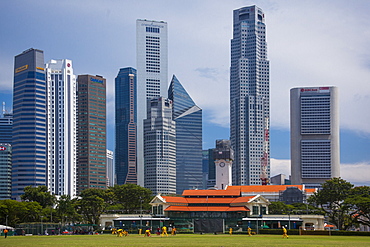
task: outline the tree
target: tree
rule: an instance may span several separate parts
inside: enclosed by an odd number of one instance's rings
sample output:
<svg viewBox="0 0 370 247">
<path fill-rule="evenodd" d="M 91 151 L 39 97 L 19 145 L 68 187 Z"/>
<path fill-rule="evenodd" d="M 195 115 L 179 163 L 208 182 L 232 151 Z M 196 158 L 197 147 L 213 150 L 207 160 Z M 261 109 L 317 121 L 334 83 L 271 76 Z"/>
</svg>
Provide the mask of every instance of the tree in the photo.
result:
<svg viewBox="0 0 370 247">
<path fill-rule="evenodd" d="M 75 201 L 71 199 L 70 195 L 62 195 L 57 202 L 56 211 L 56 215 L 61 222 L 70 222 L 74 223 L 81 220 L 81 217 L 77 212 L 75 208 Z"/>
<path fill-rule="evenodd" d="M 13 226 L 20 223 L 25 222 L 33 222 L 38 221 L 39 217 L 39 212 L 41 212 L 42 208 L 38 202 L 20 202 L 13 200 L 0 200 L 0 222 L 7 222 L 8 225 Z"/>
<path fill-rule="evenodd" d="M 42 186 L 34 187 L 30 186 L 26 186 L 24 189 L 25 194 L 21 195 L 21 200 L 33 202 L 31 201 L 37 202 L 44 208 L 53 206 L 56 200 L 56 197 L 48 191 L 47 186 Z"/>
<path fill-rule="evenodd" d="M 113 197 L 113 201 L 112 204 L 119 204 L 121 209 L 122 210 L 128 213 L 134 213 L 141 209 L 146 209 L 146 210 L 150 209 L 149 203 L 152 198 L 152 194 L 151 190 L 142 187 L 138 185 L 132 184 L 126 184 L 122 185 L 116 185 L 108 189 L 108 193 L 112 193 Z"/>
<path fill-rule="evenodd" d="M 105 197 L 105 193 L 107 193 L 103 190 L 90 188 L 89 189 L 83 190 L 80 195 L 81 199 L 77 200 L 75 205 L 76 205 L 77 212 L 80 213 L 84 220 L 89 224 L 94 224 L 98 225 L 99 223 L 99 219 L 101 214 L 104 213 L 107 206 L 107 204 L 103 198 Z"/>
<path fill-rule="evenodd" d="M 271 203 L 268 208 L 269 214 L 287 214 L 291 212 L 294 208 L 293 206 L 285 204 L 285 203 L 279 201 L 277 202 L 271 202 Z"/>
<path fill-rule="evenodd" d="M 350 195 L 353 185 L 343 179 L 339 178 L 334 178 L 329 180 L 322 184 L 322 189 L 315 193 L 308 199 L 309 203 L 319 206 L 326 214 L 329 218 L 330 222 L 334 223 L 338 228 L 340 230 L 345 230 L 352 225 L 352 221 L 350 215 L 350 205 L 344 201 Z"/>
<path fill-rule="evenodd" d="M 365 225 L 370 226 L 370 187 L 368 186 L 359 186 L 361 187 L 356 187 L 352 189 L 350 195 L 345 201 L 345 203 L 351 205 L 351 211 L 352 209 L 351 215 L 356 223 L 359 223 Z"/>
</svg>

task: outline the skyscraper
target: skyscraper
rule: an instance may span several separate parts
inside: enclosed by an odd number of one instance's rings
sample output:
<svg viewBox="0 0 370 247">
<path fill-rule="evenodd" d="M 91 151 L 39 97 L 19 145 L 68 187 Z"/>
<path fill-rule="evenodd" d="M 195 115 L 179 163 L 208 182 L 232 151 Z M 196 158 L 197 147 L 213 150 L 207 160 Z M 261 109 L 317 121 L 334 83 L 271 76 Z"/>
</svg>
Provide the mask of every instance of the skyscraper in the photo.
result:
<svg viewBox="0 0 370 247">
<path fill-rule="evenodd" d="M 292 88 L 290 92 L 291 130 L 291 174 L 292 184 L 304 184 L 307 188 L 318 187 L 327 180 L 336 177 L 340 177 L 339 126 L 339 110 L 338 87 L 300 87 L 298 88 Z"/>
<path fill-rule="evenodd" d="M 129 67 L 127 68 L 121 68 L 115 80 L 115 158 L 115 167 L 117 182 L 120 185 L 128 183 L 137 184 L 137 167 L 136 163 L 137 149 L 137 108 L 136 73 L 136 69 Z"/>
<path fill-rule="evenodd" d="M 147 119 L 144 120 L 144 160 L 145 164 L 144 168 L 144 187 L 150 189 L 155 194 L 161 193 L 168 194 L 176 194 L 176 130 L 175 121 L 172 120 L 172 101 L 162 97 L 156 99 L 148 100 L 147 115 Z"/>
<path fill-rule="evenodd" d="M 235 158 L 233 166 L 233 185 L 257 185 L 261 184 L 260 174 L 261 176 L 262 159 L 267 156 L 267 162 L 266 175 L 270 176 L 269 153 L 269 137 L 265 138 L 269 130 L 269 60 L 267 60 L 266 28 L 265 21 L 265 16 L 262 10 L 256 6 L 250 6 L 234 10 L 233 17 L 234 28 L 231 43 L 230 91 L 230 120 L 231 144 L 235 154 Z"/>
<path fill-rule="evenodd" d="M 11 184 L 12 164 L 12 148 L 11 144 L 7 143 L 2 143 L 0 141 L 0 193 L 0 200 L 4 200 L 11 199 L 11 188 L 12 182 Z"/>
<path fill-rule="evenodd" d="M 73 73 L 72 61 L 67 59 L 61 59 L 57 60 L 50 60 L 45 66 L 47 89 L 47 148 L 47 160 L 48 164 L 47 175 L 47 186 L 50 192 L 56 195 L 69 195 L 73 197 L 77 195 L 77 121 L 77 90 L 76 77 Z"/>
<path fill-rule="evenodd" d="M 167 23 L 162 21 L 141 20 L 137 20 L 136 24 L 137 32 L 137 39 L 136 43 L 137 53 L 137 163 L 138 185 L 144 185 L 144 164 L 143 121 L 146 117 L 147 111 L 147 100 L 149 99 L 158 98 L 166 95 L 168 80 L 168 63 L 167 30 Z"/>
<path fill-rule="evenodd" d="M 107 186 L 106 177 L 106 79 L 101 76 L 83 75 L 79 75 L 77 79 L 78 89 L 78 164 L 77 168 L 78 180 L 78 193 L 87 188 L 92 188 L 105 189 Z"/>
<path fill-rule="evenodd" d="M 4 112 L 0 118 L 0 143 L 7 143 L 11 144 L 12 142 L 12 134 L 13 118 L 13 114 L 11 113 L 6 113 Z"/>
<path fill-rule="evenodd" d="M 172 99 L 173 107 L 172 109 L 173 113 L 173 119 L 176 124 L 176 173 L 177 177 L 176 182 L 176 193 L 181 195 L 184 190 L 199 188 L 199 189 L 203 187 L 202 174 L 202 109 L 197 106 L 174 74 L 168 90 L 168 96 L 171 101 Z"/>
<path fill-rule="evenodd" d="M 116 183 L 115 174 L 114 156 L 114 155 L 113 151 L 107 149 L 107 182 L 107 186 L 112 187 Z"/>
<path fill-rule="evenodd" d="M 24 193 L 24 186 L 35 186 L 46 185 L 47 156 L 46 155 L 47 148 L 46 139 L 46 87 L 44 67 L 44 56 L 43 51 L 31 48 L 16 56 L 15 55 L 13 98 L 13 120 L 12 161 L 12 199 L 20 200 L 20 196 Z"/>
</svg>

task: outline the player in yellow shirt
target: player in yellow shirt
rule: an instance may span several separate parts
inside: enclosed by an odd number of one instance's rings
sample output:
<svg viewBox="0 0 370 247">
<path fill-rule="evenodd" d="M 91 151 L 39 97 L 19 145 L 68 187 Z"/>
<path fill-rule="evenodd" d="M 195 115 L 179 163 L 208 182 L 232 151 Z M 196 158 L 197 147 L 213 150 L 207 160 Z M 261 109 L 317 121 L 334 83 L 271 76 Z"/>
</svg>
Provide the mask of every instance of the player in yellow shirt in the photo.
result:
<svg viewBox="0 0 370 247">
<path fill-rule="evenodd" d="M 285 238 L 285 236 L 288 240 L 289 236 L 287 234 L 287 230 L 284 226 L 283 228 L 283 236 L 281 237 Z"/>
<path fill-rule="evenodd" d="M 167 231 L 167 227 L 165 226 L 163 226 L 162 229 L 162 236 L 166 235 L 168 237 Z"/>
</svg>

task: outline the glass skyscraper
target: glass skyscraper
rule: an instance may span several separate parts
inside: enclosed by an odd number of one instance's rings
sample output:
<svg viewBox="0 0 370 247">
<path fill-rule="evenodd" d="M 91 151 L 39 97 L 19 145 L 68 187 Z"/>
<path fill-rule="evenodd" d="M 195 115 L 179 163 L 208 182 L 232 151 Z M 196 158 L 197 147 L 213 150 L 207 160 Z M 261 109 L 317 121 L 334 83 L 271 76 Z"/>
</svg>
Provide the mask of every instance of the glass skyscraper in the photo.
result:
<svg viewBox="0 0 370 247">
<path fill-rule="evenodd" d="M 46 185 L 47 156 L 46 155 L 47 148 L 46 139 L 46 124 L 47 120 L 46 111 L 46 88 L 44 62 L 44 56 L 43 51 L 31 48 L 18 55 L 15 57 L 14 72 L 13 103 L 13 123 L 12 156 L 12 199 L 20 200 L 20 196 L 24 193 L 24 186 L 35 186 Z"/>
<path fill-rule="evenodd" d="M 147 100 L 149 99 L 158 98 L 166 95 L 168 83 L 168 56 L 167 33 L 167 23 L 163 21 L 141 20 L 137 20 L 136 24 L 137 32 L 136 31 L 137 38 L 136 42 L 137 56 L 137 164 L 138 184 L 143 186 L 144 182 L 144 162 L 143 121 L 147 115 Z"/>
<path fill-rule="evenodd" d="M 0 141 L 0 200 L 4 200 L 11 199 L 11 188 L 12 182 L 11 184 L 12 164 L 12 148 L 11 144 L 7 143 L 1 143 Z"/>
<path fill-rule="evenodd" d="M 48 142 L 47 157 L 48 162 L 47 177 L 47 186 L 50 192 L 56 195 L 70 195 L 73 199 L 77 194 L 77 90 L 76 77 L 73 73 L 72 61 L 67 59 L 58 59 L 47 62 L 45 67 L 47 87 L 47 115 L 48 119 L 47 124 L 47 138 Z"/>
<path fill-rule="evenodd" d="M 172 100 L 161 97 L 156 99 L 148 100 L 147 117 L 144 121 L 144 159 L 145 163 L 144 170 L 144 187 L 150 189 L 155 194 L 161 193 L 166 194 L 176 194 L 176 125 L 172 118 Z"/>
<path fill-rule="evenodd" d="M 292 184 L 304 184 L 308 188 L 315 188 L 320 187 L 322 183 L 334 177 L 339 177 L 340 175 L 339 112 L 338 87 L 324 87 L 308 87 L 292 88 L 290 92 L 291 126 L 291 174 Z"/>
<path fill-rule="evenodd" d="M 173 119 L 176 124 L 176 191 L 177 194 L 182 194 L 183 190 L 199 188 L 199 189 L 203 188 L 202 173 L 202 109 L 197 106 L 182 85 L 174 74 L 168 90 L 168 97 L 173 103 Z"/>
<path fill-rule="evenodd" d="M 137 150 L 137 100 L 136 69 L 129 67 L 127 68 L 121 68 L 115 80 L 115 172 L 118 185 L 129 183 L 137 184 L 137 166 L 136 162 Z"/>
<path fill-rule="evenodd" d="M 267 60 L 266 28 L 265 21 L 265 16 L 262 10 L 256 6 L 250 6 L 234 10 L 233 15 L 233 38 L 231 42 L 230 92 L 230 124 L 231 144 L 235 154 L 235 159 L 233 165 L 233 185 L 261 185 L 260 175 L 261 175 L 262 158 L 267 158 L 266 176 L 270 177 L 270 161 L 269 140 L 268 136 L 270 115 L 269 112 L 269 60 Z"/>
<path fill-rule="evenodd" d="M 77 168 L 78 180 L 78 193 L 87 188 L 106 189 L 107 187 L 106 164 L 107 159 L 106 158 L 106 79 L 101 76 L 85 75 L 79 75 L 77 79 L 78 89 L 78 164 Z"/>
</svg>

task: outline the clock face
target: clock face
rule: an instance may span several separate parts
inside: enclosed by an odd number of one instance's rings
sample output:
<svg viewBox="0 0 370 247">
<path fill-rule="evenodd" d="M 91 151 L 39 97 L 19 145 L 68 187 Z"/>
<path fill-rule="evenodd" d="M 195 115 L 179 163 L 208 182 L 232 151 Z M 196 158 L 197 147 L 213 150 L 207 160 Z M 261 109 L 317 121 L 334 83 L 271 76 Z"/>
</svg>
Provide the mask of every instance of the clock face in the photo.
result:
<svg viewBox="0 0 370 247">
<path fill-rule="evenodd" d="M 221 166 L 219 167 L 224 167 L 226 165 L 224 164 L 226 163 L 222 162 L 218 164 Z"/>
</svg>

